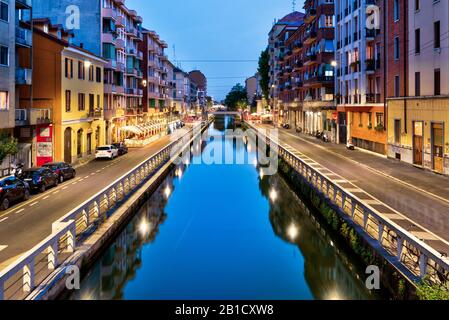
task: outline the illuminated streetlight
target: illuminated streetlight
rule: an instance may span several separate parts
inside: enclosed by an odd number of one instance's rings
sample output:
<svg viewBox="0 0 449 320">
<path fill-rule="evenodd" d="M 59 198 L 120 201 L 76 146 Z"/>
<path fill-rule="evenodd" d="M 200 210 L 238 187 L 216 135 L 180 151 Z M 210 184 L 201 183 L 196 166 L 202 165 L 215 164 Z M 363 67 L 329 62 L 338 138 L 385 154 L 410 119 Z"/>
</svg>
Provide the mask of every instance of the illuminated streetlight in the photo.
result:
<svg viewBox="0 0 449 320">
<path fill-rule="evenodd" d="M 333 60 L 331 63 L 331 66 L 335 68 L 337 65 L 337 61 Z"/>
<path fill-rule="evenodd" d="M 85 67 L 88 68 L 91 66 L 91 62 L 86 60 L 84 63 Z"/>
<path fill-rule="evenodd" d="M 299 231 L 298 232 L 298 227 L 293 223 L 288 227 L 287 232 L 287 234 L 291 241 L 295 241 L 298 235 Z"/>
<path fill-rule="evenodd" d="M 164 193 L 167 199 L 170 195 L 171 193 L 171 190 L 169 186 L 167 186 L 164 191 Z"/>
<path fill-rule="evenodd" d="M 140 223 L 138 228 L 141 235 L 145 237 L 148 233 L 150 228 L 148 221 L 144 218 Z"/>
</svg>

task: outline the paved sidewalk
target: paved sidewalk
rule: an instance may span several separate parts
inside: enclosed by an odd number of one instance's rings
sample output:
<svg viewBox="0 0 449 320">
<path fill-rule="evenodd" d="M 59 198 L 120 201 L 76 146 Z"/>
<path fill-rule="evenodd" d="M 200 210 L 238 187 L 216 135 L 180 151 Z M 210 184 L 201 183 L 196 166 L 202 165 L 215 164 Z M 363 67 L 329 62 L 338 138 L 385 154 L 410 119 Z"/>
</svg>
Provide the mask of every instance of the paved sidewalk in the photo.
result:
<svg viewBox="0 0 449 320">
<path fill-rule="evenodd" d="M 444 255 L 449 255 L 449 178 L 391 159 L 378 155 L 358 150 L 352 151 L 346 149 L 345 145 L 338 145 L 324 142 L 311 136 L 297 133 L 293 130 L 287 130 L 279 128 L 279 142 L 284 146 L 296 152 L 300 157 L 314 161 L 325 170 L 335 175 L 340 179 L 344 179 L 348 188 L 357 189 L 369 197 L 376 208 L 402 227 L 433 247 Z M 259 125 L 264 128 L 273 129 L 273 126 Z"/>
</svg>

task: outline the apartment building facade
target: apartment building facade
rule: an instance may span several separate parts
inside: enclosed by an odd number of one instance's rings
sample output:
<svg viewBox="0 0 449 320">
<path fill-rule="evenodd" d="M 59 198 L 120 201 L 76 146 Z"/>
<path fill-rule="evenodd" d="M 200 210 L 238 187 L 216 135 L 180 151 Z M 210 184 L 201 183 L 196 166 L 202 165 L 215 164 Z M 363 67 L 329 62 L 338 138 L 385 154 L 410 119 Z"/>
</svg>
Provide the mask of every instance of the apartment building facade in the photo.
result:
<svg viewBox="0 0 449 320">
<path fill-rule="evenodd" d="M 176 66 L 173 71 L 174 87 L 173 94 L 173 98 L 175 109 L 180 109 L 182 114 L 185 114 L 189 108 L 189 104 L 188 104 L 190 92 L 190 84 L 189 75 L 181 69 Z"/>
<path fill-rule="evenodd" d="M 2 0 L 0 3 L 0 133 L 8 135 L 14 135 L 14 129 L 17 125 L 30 124 L 30 117 L 34 116 L 30 112 L 29 105 L 31 105 L 30 100 L 21 99 L 22 95 L 30 96 L 32 85 L 32 39 L 31 24 L 30 20 L 32 12 L 32 0 Z M 15 158 L 20 159 L 28 168 L 32 163 L 32 143 L 27 144 L 19 144 L 19 153 L 15 156 L 7 158 L 4 163 L 0 163 L 0 176 L 9 172 L 10 162 Z M 30 129 L 29 134 L 31 138 L 36 134 Z"/>
<path fill-rule="evenodd" d="M 285 66 L 283 71 L 284 77 L 284 101 L 289 107 L 289 124 L 294 127 L 301 127 L 305 133 L 313 134 L 318 131 L 328 131 L 333 141 L 336 135 L 334 92 L 334 28 L 335 24 L 334 17 L 334 6 L 333 1 L 323 0 L 306 1 L 304 6 L 305 12 L 304 22 L 298 29 L 286 42 Z"/>
<path fill-rule="evenodd" d="M 144 39 L 141 31 L 142 19 L 137 12 L 126 7 L 124 0 L 95 0 L 91 1 L 75 0 L 34 0 L 34 18 L 49 18 L 53 24 L 60 24 L 69 29 L 73 29 L 74 35 L 73 44 L 85 49 L 94 54 L 102 57 L 108 61 L 104 70 L 104 116 L 106 121 L 107 142 L 123 141 L 127 133 L 120 129 L 124 126 L 136 124 L 142 109 L 138 109 L 142 103 L 143 93 L 141 89 L 142 76 L 141 67 L 143 56 L 138 50 L 138 44 Z M 79 14 L 83 12 L 89 12 L 89 14 Z M 67 21 L 71 22 L 68 26 Z"/>
<path fill-rule="evenodd" d="M 269 33 L 268 49 L 269 53 L 270 79 L 269 83 L 270 91 L 270 106 L 273 116 L 274 123 L 278 124 L 283 123 L 285 114 L 283 104 L 280 95 L 284 88 L 283 85 L 282 75 L 284 65 L 285 45 L 286 40 L 296 31 L 303 22 L 304 14 L 296 11 L 287 15 L 274 23 L 272 28 Z"/>
<path fill-rule="evenodd" d="M 73 37 L 73 32 L 65 30 L 61 25 L 52 25 L 49 19 L 38 19 L 33 21 L 33 82 L 31 114 L 35 114 L 36 145 L 36 151 L 34 155 L 34 164 L 39 166 L 52 161 L 64 161 L 68 163 L 78 163 L 94 158 L 95 148 L 105 143 L 106 137 L 105 122 L 103 117 L 104 93 L 103 81 L 105 60 L 91 53 L 84 49 L 70 44 Z M 27 138 L 20 134 L 18 138 L 22 140 Z M 24 126 L 20 131 L 27 131 Z"/>
<path fill-rule="evenodd" d="M 406 50 L 407 54 L 402 56 L 406 58 L 407 80 L 406 85 L 407 91 L 404 96 L 388 98 L 388 156 L 442 174 L 449 175 L 449 132 L 448 128 L 449 118 L 449 36 L 449 22 L 447 18 L 449 11 L 449 3 L 445 1 L 427 1 L 411 0 L 407 2 L 406 11 L 396 10 L 401 14 L 400 19 L 406 19 L 408 29 L 406 34 L 408 46 Z M 402 3 L 404 9 L 404 1 L 398 1 L 399 7 Z"/>
<path fill-rule="evenodd" d="M 144 82 L 143 105 L 144 111 L 153 114 L 163 114 L 169 111 L 165 102 L 168 98 L 166 91 L 168 85 L 167 77 L 168 73 L 167 64 L 168 59 L 165 53 L 167 46 L 166 42 L 160 39 L 159 35 L 154 31 L 143 29 L 143 41 L 140 45 L 141 50 L 144 52 L 144 68 L 142 69 L 144 74 Z"/>
<path fill-rule="evenodd" d="M 189 77 L 193 82 L 197 84 L 198 94 L 197 92 L 199 108 L 200 107 L 203 111 L 206 107 L 207 101 L 207 79 L 205 75 L 199 70 L 194 70 L 190 72 L 189 73 Z"/>
<path fill-rule="evenodd" d="M 336 34 L 337 52 L 336 56 L 337 74 L 336 84 L 338 120 L 338 142 L 343 143 L 349 142 L 358 147 L 382 154 L 386 154 L 386 122 L 385 77 L 386 62 L 384 58 L 385 39 L 383 33 L 385 28 L 381 27 L 385 11 L 383 1 L 369 0 L 336 0 L 336 15 L 337 21 Z"/>
</svg>

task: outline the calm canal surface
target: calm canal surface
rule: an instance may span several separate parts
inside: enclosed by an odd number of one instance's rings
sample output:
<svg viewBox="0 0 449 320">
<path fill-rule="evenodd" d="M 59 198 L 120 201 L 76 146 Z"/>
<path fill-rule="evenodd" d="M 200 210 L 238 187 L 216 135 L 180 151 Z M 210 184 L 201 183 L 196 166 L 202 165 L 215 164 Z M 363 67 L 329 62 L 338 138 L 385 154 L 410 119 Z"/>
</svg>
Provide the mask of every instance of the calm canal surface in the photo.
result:
<svg viewBox="0 0 449 320">
<path fill-rule="evenodd" d="M 254 165 L 221 165 L 192 164 L 176 168 L 125 228 L 82 281 L 81 289 L 72 295 L 72 299 L 272 299 L 374 299 L 379 298 L 365 289 L 363 271 L 352 263 L 319 223 L 279 176 L 267 176 L 261 179 Z M 211 125 L 208 133 L 219 134 L 230 124 L 231 118 Z M 208 143 L 229 143 L 237 154 L 254 157 L 244 146 L 216 140 Z M 270 200 L 270 192 L 273 188 L 278 195 L 275 201 Z"/>
</svg>

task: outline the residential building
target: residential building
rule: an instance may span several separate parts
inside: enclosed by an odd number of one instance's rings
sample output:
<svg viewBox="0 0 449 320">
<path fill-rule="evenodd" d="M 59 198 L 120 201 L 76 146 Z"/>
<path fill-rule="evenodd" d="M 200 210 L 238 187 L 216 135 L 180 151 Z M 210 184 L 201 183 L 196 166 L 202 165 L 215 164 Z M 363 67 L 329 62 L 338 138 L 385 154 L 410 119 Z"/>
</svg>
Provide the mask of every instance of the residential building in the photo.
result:
<svg viewBox="0 0 449 320">
<path fill-rule="evenodd" d="M 196 85 L 197 83 L 198 93 L 198 102 L 201 109 L 204 110 L 206 106 L 207 102 L 206 97 L 207 99 L 207 79 L 205 75 L 199 70 L 194 70 L 190 72 L 189 71 L 189 76 Z"/>
<path fill-rule="evenodd" d="M 342 0 L 336 0 L 336 15 L 337 21 L 336 34 L 337 52 L 336 56 L 337 74 L 336 84 L 338 120 L 338 141 L 345 144 L 349 142 L 358 147 L 382 154 L 386 153 L 386 99 L 384 78 L 386 75 L 386 62 L 384 58 L 385 39 L 384 34 L 385 28 L 380 26 L 384 23 L 383 14 L 385 10 L 383 6 L 383 1 L 375 0 L 358 0 L 354 1 Z"/>
<path fill-rule="evenodd" d="M 163 75 L 162 81 L 164 88 L 164 93 L 166 97 L 165 102 L 165 106 L 168 110 L 170 114 L 181 114 L 182 110 L 181 105 L 176 105 L 174 95 L 176 90 L 175 87 L 175 67 L 170 60 L 166 59 L 164 62 L 164 67 L 167 74 Z"/>
<path fill-rule="evenodd" d="M 39 166 L 52 161 L 64 161 L 68 163 L 77 163 L 93 159 L 96 147 L 105 144 L 106 136 L 105 122 L 103 117 L 104 95 L 104 88 L 103 81 L 105 60 L 80 47 L 70 44 L 74 32 L 65 30 L 61 25 L 53 25 L 49 19 L 35 19 L 33 23 L 33 84 L 31 97 L 23 96 L 25 100 L 32 99 L 32 106 L 26 106 L 30 116 L 28 125 L 21 128 L 19 139 L 26 141 L 28 137 L 22 133 L 30 130 L 31 125 L 35 131 L 36 151 L 33 155 L 33 163 Z"/>
<path fill-rule="evenodd" d="M 174 87 L 173 94 L 174 106 L 176 110 L 180 110 L 180 114 L 185 114 L 189 107 L 190 88 L 190 84 L 189 75 L 181 69 L 176 66 L 173 71 Z"/>
<path fill-rule="evenodd" d="M 164 51 L 167 47 L 167 43 L 160 39 L 159 35 L 154 31 L 143 29 L 143 41 L 140 45 L 140 49 L 144 52 L 144 67 L 143 69 L 145 86 L 143 96 L 143 104 L 144 112 L 147 112 L 153 116 L 160 116 L 168 112 L 168 107 L 166 102 L 168 99 L 168 95 L 166 91 L 168 84 L 168 73 L 167 64 L 168 58 Z"/>
<path fill-rule="evenodd" d="M 259 85 L 258 84 L 258 80 L 256 75 L 246 79 L 245 84 L 247 95 L 247 97 L 248 103 L 251 107 L 253 104 L 257 99 L 257 94 Z"/>
<path fill-rule="evenodd" d="M 304 5 L 305 12 L 304 21 L 292 35 L 286 39 L 286 48 L 283 67 L 280 74 L 282 76 L 281 91 L 282 101 L 288 111 L 289 116 L 287 121 L 293 127 L 301 127 L 305 133 L 313 134 L 319 131 L 327 131 L 332 141 L 336 141 L 336 121 L 335 117 L 336 111 L 334 96 L 334 29 L 335 25 L 334 16 L 334 6 L 333 1 L 319 0 L 307 0 Z"/>
<path fill-rule="evenodd" d="M 287 15 L 281 19 L 274 22 L 273 26 L 269 33 L 269 43 L 268 47 L 269 51 L 270 79 L 270 105 L 273 115 L 273 121 L 278 124 L 289 118 L 284 119 L 285 114 L 284 113 L 285 109 L 281 108 L 282 103 L 280 97 L 280 93 L 284 84 L 280 84 L 279 73 L 282 73 L 285 51 L 285 42 L 298 28 L 303 23 L 304 13 L 295 11 Z"/>
<path fill-rule="evenodd" d="M 199 92 L 198 88 L 198 84 L 191 78 L 189 73 L 188 78 L 188 99 L 189 111 L 196 114 L 201 112 L 200 109 L 199 111 L 200 107 L 198 96 L 198 92 Z"/>
<path fill-rule="evenodd" d="M 127 133 L 120 128 L 129 125 L 133 125 L 142 120 L 142 103 L 143 93 L 141 89 L 142 75 L 140 66 L 144 56 L 138 50 L 138 45 L 143 39 L 141 29 L 142 19 L 137 12 L 126 7 L 124 0 L 93 0 L 89 1 L 77 0 L 34 0 L 33 11 L 33 17 L 40 18 L 49 18 L 53 24 L 59 24 L 73 30 L 75 36 L 73 40 L 74 44 L 108 60 L 104 70 L 104 115 L 106 122 L 107 142 L 123 141 Z M 79 13 L 88 12 L 90 14 L 80 14 L 72 19 L 73 23 L 66 25 L 69 17 L 78 12 L 67 10 L 75 5 Z"/>
<path fill-rule="evenodd" d="M 403 80 L 405 89 L 401 91 L 401 84 L 397 87 L 398 95 L 388 99 L 388 156 L 442 174 L 449 175 L 449 131 L 448 127 L 449 119 L 449 36 L 448 38 L 449 28 L 447 16 L 449 5 L 448 1 L 407 1 L 394 1 L 397 6 L 394 10 L 398 23 L 405 21 L 406 25 L 402 26 L 402 31 L 406 26 L 408 31 L 403 34 L 397 33 L 399 43 L 408 44 L 404 54 L 400 54 L 399 58 L 405 66 L 407 78 Z"/>
<path fill-rule="evenodd" d="M 21 99 L 21 94 L 30 94 L 32 83 L 32 48 L 31 25 L 30 20 L 32 8 L 31 0 L 1 0 L 0 3 L 0 133 L 4 133 L 8 135 L 13 135 L 16 122 L 20 125 L 23 122 L 29 121 L 30 113 L 29 109 L 25 109 L 25 105 L 30 105 L 29 100 L 26 101 Z M 0 176 L 9 173 L 10 162 L 15 158 L 19 158 L 27 166 L 32 165 L 31 144 L 19 144 L 19 154 L 11 157 L 8 157 L 4 163 L 0 163 Z M 30 136 L 34 133 L 30 132 Z"/>
</svg>

